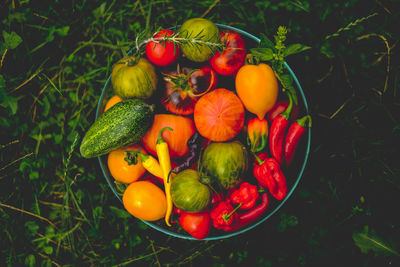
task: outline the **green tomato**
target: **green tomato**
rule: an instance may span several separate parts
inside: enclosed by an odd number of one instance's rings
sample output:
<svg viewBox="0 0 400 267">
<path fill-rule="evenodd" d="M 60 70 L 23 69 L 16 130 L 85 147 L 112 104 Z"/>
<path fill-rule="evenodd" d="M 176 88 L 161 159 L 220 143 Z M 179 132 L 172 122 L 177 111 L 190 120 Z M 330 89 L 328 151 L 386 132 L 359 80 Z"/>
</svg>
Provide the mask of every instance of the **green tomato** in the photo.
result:
<svg viewBox="0 0 400 267">
<path fill-rule="evenodd" d="M 114 89 L 115 94 L 119 96 L 124 99 L 131 98 L 136 98 L 147 99 L 151 97 L 155 91 L 157 87 L 158 78 L 154 67 L 148 60 L 144 58 L 140 58 L 136 64 L 135 59 L 132 55 L 128 58 L 123 58 L 116 63 L 113 67 L 111 77 L 111 82 Z"/>
<path fill-rule="evenodd" d="M 203 210 L 209 205 L 211 198 L 211 194 L 210 190 L 207 185 L 201 183 L 199 179 L 199 175 L 197 171 L 192 169 L 187 169 L 180 172 L 172 179 L 171 186 L 171 198 L 175 206 L 184 211 L 191 212 L 198 212 Z"/>
<path fill-rule="evenodd" d="M 193 18 L 184 22 L 181 27 L 179 31 L 179 36 L 185 38 L 193 39 L 201 41 L 200 43 L 190 42 L 192 43 L 185 43 L 181 45 L 183 55 L 187 57 L 189 60 L 197 62 L 204 62 L 208 60 L 216 52 L 217 48 L 216 46 L 208 45 L 201 42 L 219 43 L 219 31 L 216 25 L 211 21 L 207 19 L 201 18 Z"/>
</svg>

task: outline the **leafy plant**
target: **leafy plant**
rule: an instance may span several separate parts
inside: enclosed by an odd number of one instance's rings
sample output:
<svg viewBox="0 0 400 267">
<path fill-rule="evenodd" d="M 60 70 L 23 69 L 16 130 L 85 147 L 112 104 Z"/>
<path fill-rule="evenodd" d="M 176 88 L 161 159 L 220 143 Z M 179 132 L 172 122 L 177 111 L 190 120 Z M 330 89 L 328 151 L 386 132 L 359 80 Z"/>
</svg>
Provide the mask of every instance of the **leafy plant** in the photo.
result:
<svg viewBox="0 0 400 267">
<path fill-rule="evenodd" d="M 282 85 L 284 90 L 288 90 L 291 92 L 295 102 L 297 103 L 297 98 L 293 84 L 293 80 L 291 75 L 286 72 L 284 66 L 285 62 L 285 58 L 290 55 L 300 53 L 311 48 L 311 47 L 305 45 L 299 44 L 292 44 L 287 46 L 283 43 L 286 41 L 288 31 L 286 27 L 282 26 L 279 26 L 276 34 L 274 37 L 275 43 L 272 42 L 265 34 L 261 34 L 261 40 L 258 48 L 251 48 L 250 51 L 255 58 L 250 58 L 251 61 L 263 61 L 270 62 L 271 66 Z"/>
<path fill-rule="evenodd" d="M 382 255 L 386 256 L 391 255 L 400 256 L 400 253 L 397 251 L 389 244 L 381 238 L 371 229 L 367 225 L 360 231 L 353 232 L 352 237 L 355 245 L 360 248 L 361 252 L 366 254 L 371 251 L 377 255 Z"/>
</svg>

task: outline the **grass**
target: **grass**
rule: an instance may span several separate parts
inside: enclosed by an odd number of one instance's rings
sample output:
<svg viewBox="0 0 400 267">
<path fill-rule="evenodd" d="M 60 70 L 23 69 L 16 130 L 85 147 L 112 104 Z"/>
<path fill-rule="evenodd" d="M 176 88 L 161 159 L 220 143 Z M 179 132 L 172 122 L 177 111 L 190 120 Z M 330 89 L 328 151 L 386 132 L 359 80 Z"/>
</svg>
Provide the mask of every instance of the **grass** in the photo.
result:
<svg viewBox="0 0 400 267">
<path fill-rule="evenodd" d="M 0 262 L 2 266 L 58 266 L 81 265 L 104 266 L 146 265 L 153 266 L 205 265 L 220 266 L 244 265 L 255 266 L 397 266 L 400 262 L 400 222 L 396 214 L 400 188 L 398 157 L 400 122 L 398 31 L 396 26 L 400 13 L 395 0 L 373 1 L 317 1 L 301 0 L 267 1 L 120 1 L 53 1 L 8 0 L 0 2 L 0 191 Z M 289 59 L 288 63 L 299 78 L 308 99 L 313 122 L 310 159 L 299 186 L 280 212 L 260 226 L 240 236 L 225 240 L 191 242 L 170 237 L 154 230 L 127 214 L 105 182 L 96 160 L 82 160 L 77 147 L 85 131 L 94 120 L 97 102 L 106 79 L 110 74 L 110 66 L 123 55 L 121 49 L 134 43 L 136 37 L 146 25 L 169 27 L 202 15 L 216 22 L 235 26 L 256 35 L 263 33 L 272 38 L 279 24 L 289 28 L 288 43 L 302 43 L 313 48 Z"/>
</svg>

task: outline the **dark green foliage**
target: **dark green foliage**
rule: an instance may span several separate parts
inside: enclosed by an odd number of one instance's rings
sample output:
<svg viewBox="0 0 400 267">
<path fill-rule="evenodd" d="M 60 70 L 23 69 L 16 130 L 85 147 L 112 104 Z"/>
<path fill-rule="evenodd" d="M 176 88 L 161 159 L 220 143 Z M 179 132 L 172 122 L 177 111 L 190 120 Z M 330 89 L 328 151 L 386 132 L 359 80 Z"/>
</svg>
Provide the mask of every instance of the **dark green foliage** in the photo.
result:
<svg viewBox="0 0 400 267">
<path fill-rule="evenodd" d="M 400 169 L 398 164 L 400 140 L 399 58 L 398 54 L 400 9 L 396 0 L 363 1 L 359 0 L 327 1 L 323 0 L 219 1 L 170 1 L 26 0 L 0 0 L 0 262 L 3 266 L 73 266 L 77 265 L 108 266 L 118 265 L 165 266 L 400 266 L 400 223 L 397 206 L 400 201 Z M 103 178 L 97 159 L 82 159 L 78 148 L 84 133 L 94 121 L 97 102 L 112 65 L 133 45 L 136 38 L 145 28 L 172 27 L 189 18 L 203 16 L 215 22 L 234 26 L 260 37 L 264 34 L 272 41 L 279 25 L 284 25 L 288 29 L 286 44 L 303 44 L 313 48 L 288 57 L 287 61 L 302 84 L 313 117 L 312 144 L 309 162 L 297 189 L 281 210 L 261 225 L 242 235 L 222 241 L 192 242 L 167 236 L 132 218 L 113 194 Z M 285 53 L 292 53 L 301 47 L 286 47 Z M 264 39 L 266 49 L 272 46 Z"/>
</svg>

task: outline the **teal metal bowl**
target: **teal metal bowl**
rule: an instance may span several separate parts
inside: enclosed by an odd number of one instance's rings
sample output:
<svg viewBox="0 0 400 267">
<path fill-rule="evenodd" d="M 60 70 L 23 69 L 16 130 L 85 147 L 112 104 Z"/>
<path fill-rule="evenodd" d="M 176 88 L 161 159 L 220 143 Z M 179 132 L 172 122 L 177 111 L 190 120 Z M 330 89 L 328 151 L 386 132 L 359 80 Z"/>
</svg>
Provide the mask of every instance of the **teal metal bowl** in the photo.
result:
<svg viewBox="0 0 400 267">
<path fill-rule="evenodd" d="M 285 174 L 288 185 L 288 192 L 285 198 L 281 201 L 270 200 L 269 206 L 263 217 L 256 222 L 236 232 L 225 232 L 211 231 L 209 236 L 203 240 L 214 240 L 230 238 L 244 233 L 258 226 L 266 221 L 277 212 L 283 206 L 293 193 L 300 181 L 307 163 L 309 155 L 311 140 L 311 130 L 308 128 L 303 142 L 297 153 L 296 157 L 299 162 L 296 162 L 289 172 Z M 308 104 L 303 90 L 295 74 L 286 62 L 284 65 L 294 80 L 296 90 L 299 95 L 299 107 L 305 115 L 309 114 Z M 107 156 L 98 157 L 99 164 L 105 179 L 111 190 L 120 201 L 122 206 L 122 199 L 118 193 L 112 176 L 111 176 L 107 166 Z M 165 234 L 179 238 L 191 240 L 199 240 L 184 232 L 177 232 L 173 231 L 166 226 L 164 227 L 154 222 L 145 221 L 141 220 L 147 225 L 152 228 Z M 108 97 L 112 95 L 111 78 L 110 74 L 102 90 L 98 103 L 96 113 L 96 121 L 102 113 L 104 109 L 104 105 Z M 228 25 L 216 24 L 221 30 L 233 32 L 240 34 L 242 36 L 246 43 L 253 43 L 255 46 L 260 43 L 260 39 L 257 37 L 247 32 Z"/>
</svg>

